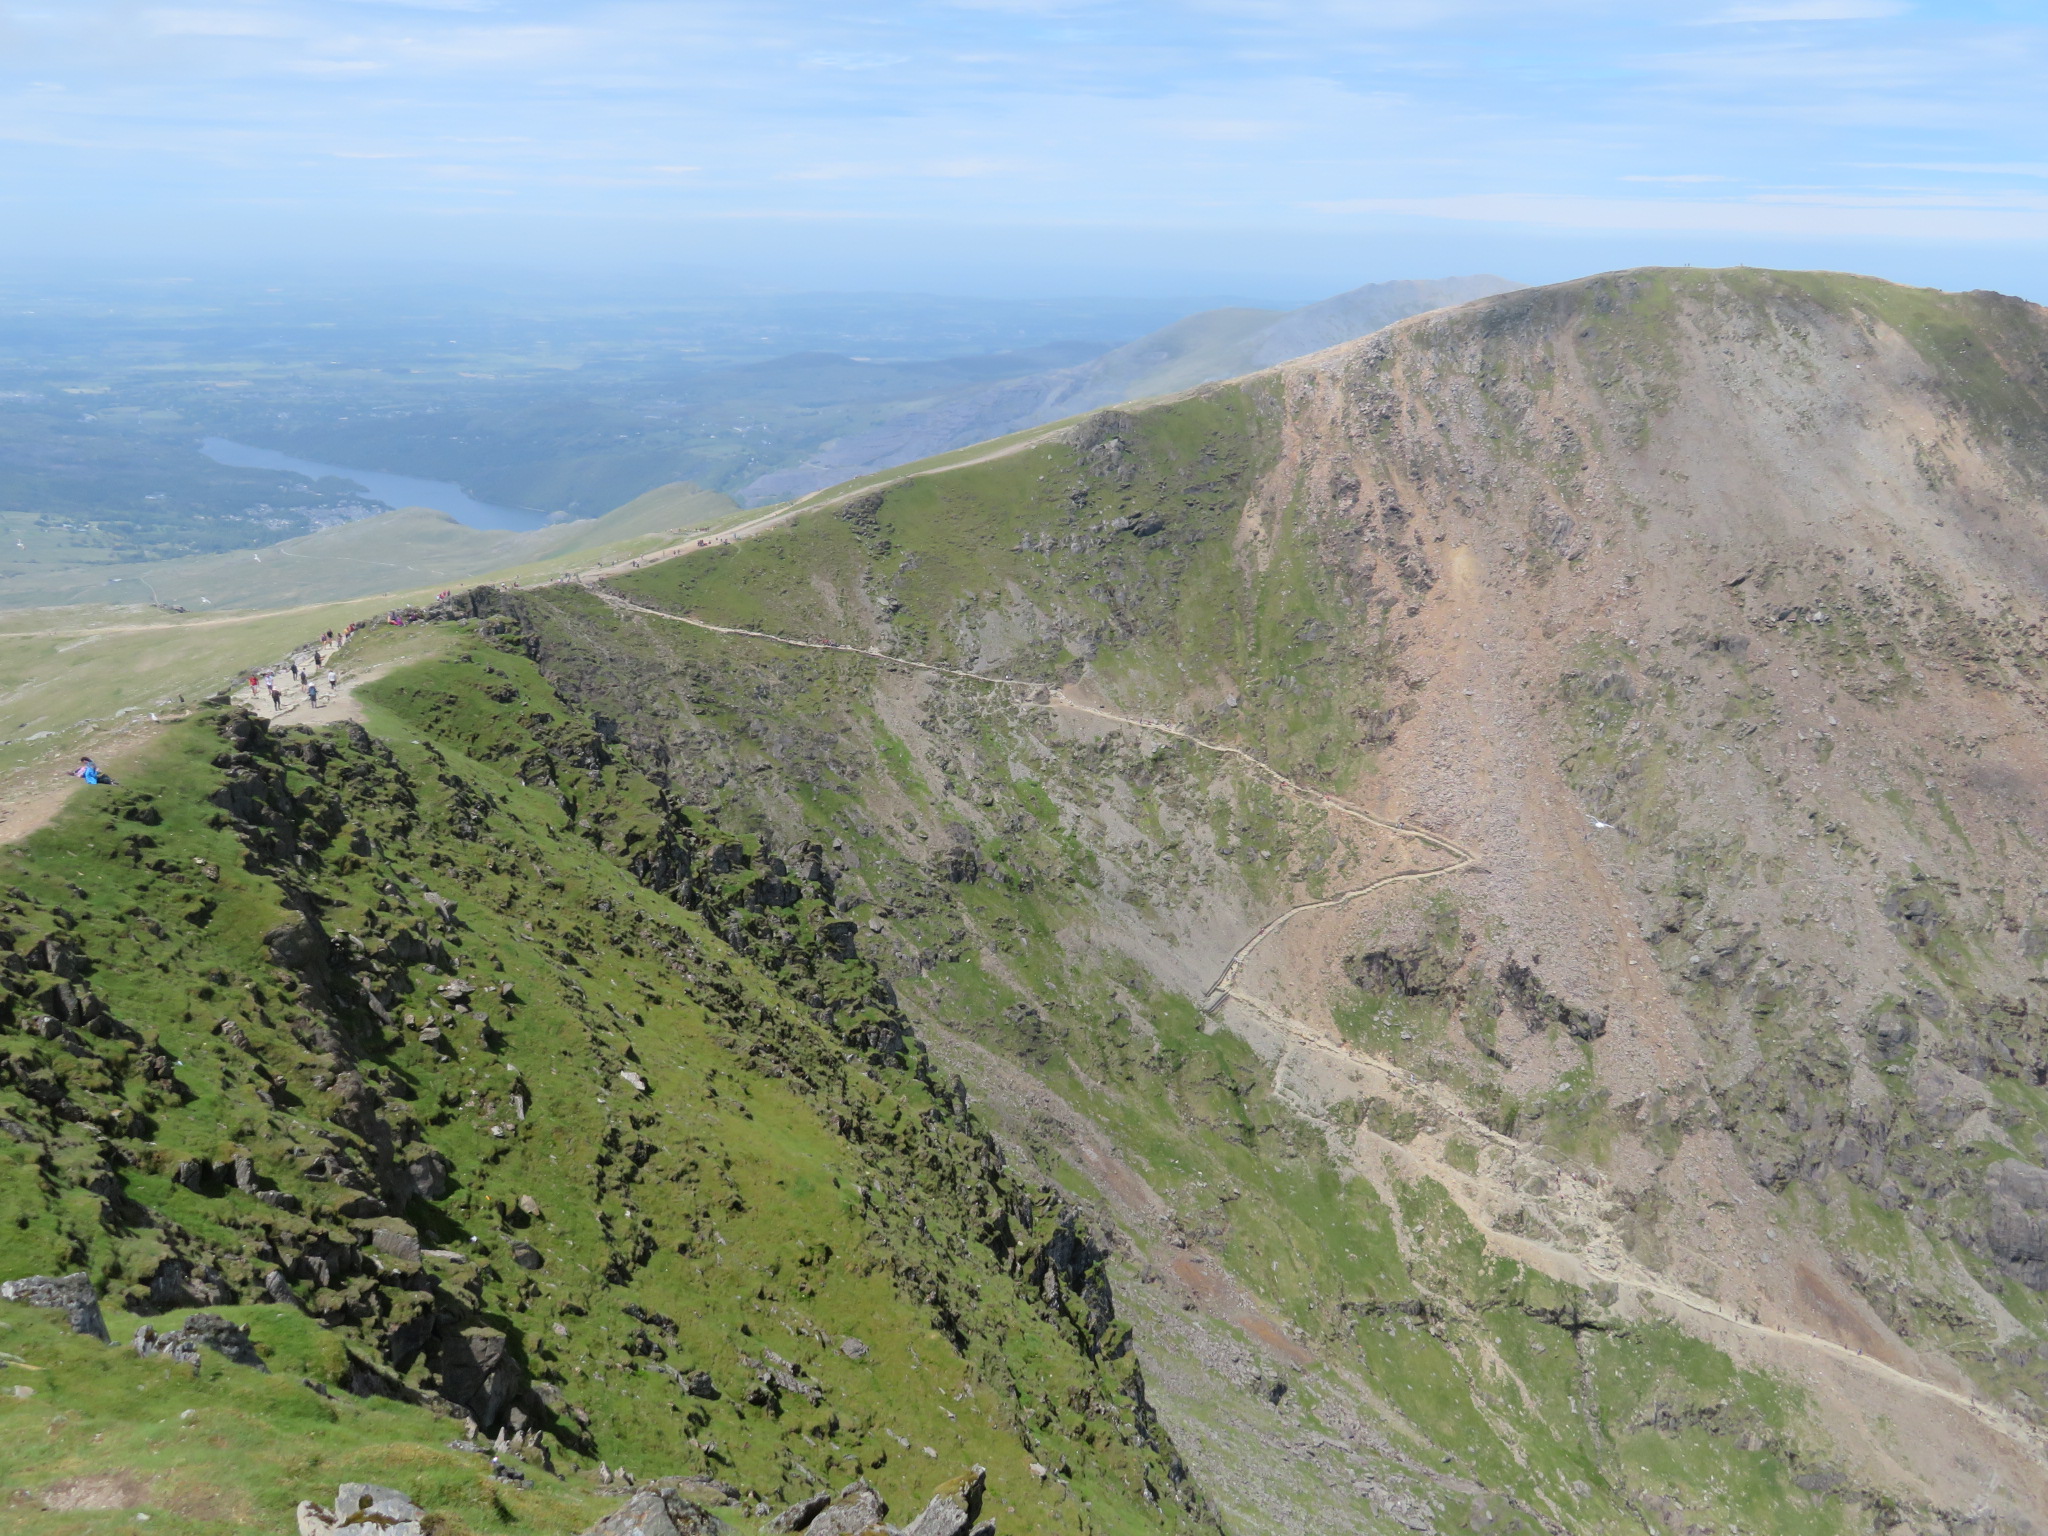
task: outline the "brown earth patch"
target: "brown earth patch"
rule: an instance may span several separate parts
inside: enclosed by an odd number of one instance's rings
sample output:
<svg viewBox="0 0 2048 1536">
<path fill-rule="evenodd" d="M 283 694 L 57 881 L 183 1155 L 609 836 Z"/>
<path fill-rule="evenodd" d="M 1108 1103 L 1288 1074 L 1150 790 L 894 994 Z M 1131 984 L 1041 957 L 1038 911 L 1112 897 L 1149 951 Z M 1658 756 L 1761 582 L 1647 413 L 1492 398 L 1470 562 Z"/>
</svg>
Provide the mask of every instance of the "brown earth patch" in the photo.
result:
<svg viewBox="0 0 2048 1536">
<path fill-rule="evenodd" d="M 1818 1333 L 1903 1371 L 1913 1371 L 1917 1363 L 1902 1355 L 1888 1335 L 1871 1327 L 1851 1300 L 1843 1295 L 1812 1265 L 1802 1260 L 1794 1265 L 1795 1297 Z"/>
<path fill-rule="evenodd" d="M 132 1472 L 87 1475 L 66 1479 L 47 1487 L 40 1496 L 41 1507 L 46 1511 L 56 1512 L 122 1510 L 136 1508 L 147 1501 L 151 1480 Z"/>
</svg>

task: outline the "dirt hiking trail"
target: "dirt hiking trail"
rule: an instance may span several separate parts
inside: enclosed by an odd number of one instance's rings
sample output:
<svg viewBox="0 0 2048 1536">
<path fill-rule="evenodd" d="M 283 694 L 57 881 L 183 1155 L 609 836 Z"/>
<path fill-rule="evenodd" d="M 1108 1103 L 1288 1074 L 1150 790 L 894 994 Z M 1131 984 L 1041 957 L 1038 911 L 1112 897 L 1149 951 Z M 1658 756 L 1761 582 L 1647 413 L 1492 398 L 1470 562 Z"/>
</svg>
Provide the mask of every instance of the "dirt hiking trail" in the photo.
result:
<svg viewBox="0 0 2048 1536">
<path fill-rule="evenodd" d="M 786 637 L 659 610 L 598 586 L 594 592 L 614 608 L 724 636 L 752 639 L 786 647 L 859 656 L 888 665 L 1011 690 L 1026 707 L 1063 710 L 1184 741 L 1218 756 L 1235 759 L 1289 795 L 1447 855 L 1447 863 L 1391 873 L 1331 897 L 1285 908 L 1237 948 L 1201 1002 L 1205 1012 L 1217 1013 L 1234 1001 L 1297 1048 L 1329 1054 L 1426 1103 L 1498 1152 L 1512 1159 L 1530 1154 L 1530 1147 L 1483 1124 L 1448 1091 L 1349 1043 L 1292 1020 L 1236 988 L 1236 981 L 1254 952 L 1296 916 L 1345 906 L 1389 885 L 1446 877 L 1476 864 L 1478 854 L 1443 834 L 1380 817 L 1324 792 L 1302 786 L 1241 748 L 1206 740 L 1170 723 L 1124 714 L 1078 700 L 1036 681 L 984 674 L 911 659 L 870 648 Z M 1382 1155 L 1407 1164 L 1443 1183 L 1497 1251 L 1575 1285 L 1601 1281 L 1662 1302 L 1703 1322 L 1817 1354 L 1872 1377 L 1887 1387 L 1906 1390 L 1970 1414 L 2002 1436 L 2038 1455 L 2048 1451 L 2048 1441 L 2028 1423 L 1985 1400 L 1959 1392 L 1817 1334 L 1769 1325 L 1673 1284 L 1631 1260 L 1609 1223 L 1589 1214 L 1606 1181 L 1589 1172 L 1570 1215 L 1599 1234 L 1586 1253 L 1497 1229 L 1489 1218 L 1488 1181 L 1423 1150 L 1384 1140 L 1361 1128 L 1358 1141 L 1371 1141 Z M 1275 1086 L 1299 1112 L 1336 1130 L 1315 1108 L 1285 1093 L 1284 1071 L 1276 1069 Z"/>
</svg>

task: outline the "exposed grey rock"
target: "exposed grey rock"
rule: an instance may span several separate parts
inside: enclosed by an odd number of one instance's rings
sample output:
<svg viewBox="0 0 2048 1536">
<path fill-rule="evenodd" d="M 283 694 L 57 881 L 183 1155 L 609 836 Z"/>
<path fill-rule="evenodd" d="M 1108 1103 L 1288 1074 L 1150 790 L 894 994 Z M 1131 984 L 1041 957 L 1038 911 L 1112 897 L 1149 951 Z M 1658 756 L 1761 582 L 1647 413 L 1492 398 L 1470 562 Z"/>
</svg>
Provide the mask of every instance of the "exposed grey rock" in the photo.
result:
<svg viewBox="0 0 2048 1536">
<path fill-rule="evenodd" d="M 64 1309 L 74 1332 L 95 1337 L 104 1342 L 111 1342 L 90 1280 L 86 1273 L 79 1272 L 61 1277 L 35 1276 L 0 1283 L 0 1298 L 36 1306 Z"/>
<path fill-rule="evenodd" d="M 967 1473 L 943 1485 L 934 1495 L 920 1515 L 905 1528 L 905 1536 L 964 1536 L 979 1517 L 985 1488 L 985 1469 L 977 1464 Z"/>
<path fill-rule="evenodd" d="M 425 1513 L 402 1492 L 385 1486 L 363 1483 L 343 1483 L 338 1490 L 334 1513 L 338 1529 L 358 1529 L 367 1536 L 422 1536 Z"/>
<path fill-rule="evenodd" d="M 255 1350 L 246 1326 L 232 1323 L 216 1314 L 198 1312 L 191 1315 L 179 1329 L 160 1334 L 147 1323 L 139 1326 L 132 1340 L 137 1357 L 165 1356 L 177 1362 L 198 1366 L 202 1347 L 212 1349 L 234 1363 L 267 1372 L 267 1368 Z"/>
<path fill-rule="evenodd" d="M 405 1264 L 416 1265 L 420 1262 L 422 1248 L 417 1232 L 408 1224 L 394 1219 L 379 1221 L 371 1230 L 371 1242 L 376 1251 Z"/>
<path fill-rule="evenodd" d="M 819 1492 L 784 1509 L 770 1524 L 768 1529 L 774 1532 L 785 1533 L 805 1530 L 818 1515 L 832 1503 L 832 1495 L 827 1492 Z"/>
<path fill-rule="evenodd" d="M 1989 1240 L 1993 1254 L 2002 1265 L 2033 1290 L 2048 1290 L 2048 1170 L 2011 1159 L 1991 1165 L 1985 1176 L 1990 1195 Z"/>
<path fill-rule="evenodd" d="M 849 1336 L 841 1341 L 840 1350 L 847 1358 L 855 1360 L 864 1359 L 870 1352 L 869 1346 L 858 1338 Z"/>
<path fill-rule="evenodd" d="M 801 1366 L 772 1351 L 764 1351 L 764 1361 L 745 1361 L 748 1365 L 758 1370 L 761 1384 L 769 1395 L 785 1393 L 801 1397 L 814 1406 L 821 1404 L 823 1391 L 819 1384 L 804 1377 Z"/>
<path fill-rule="evenodd" d="M 722 1527 L 708 1512 L 671 1489 L 650 1487 L 637 1492 L 623 1505 L 588 1528 L 583 1536 L 722 1536 Z"/>
<path fill-rule="evenodd" d="M 718 1479 L 701 1476 L 669 1477 L 651 1480 L 647 1485 L 651 1488 L 672 1490 L 686 1498 L 702 1504 L 732 1506 L 740 1503 L 743 1495 L 737 1487 Z"/>
<path fill-rule="evenodd" d="M 882 1522 L 887 1513 L 887 1506 L 878 1493 L 863 1479 L 844 1488 L 838 1497 L 805 1527 L 806 1536 L 852 1536 Z"/>
<path fill-rule="evenodd" d="M 443 1344 L 438 1360 L 442 1394 L 471 1412 L 483 1426 L 495 1425 L 524 1382 L 522 1371 L 508 1350 L 506 1336 L 495 1329 L 470 1328 Z"/>
</svg>

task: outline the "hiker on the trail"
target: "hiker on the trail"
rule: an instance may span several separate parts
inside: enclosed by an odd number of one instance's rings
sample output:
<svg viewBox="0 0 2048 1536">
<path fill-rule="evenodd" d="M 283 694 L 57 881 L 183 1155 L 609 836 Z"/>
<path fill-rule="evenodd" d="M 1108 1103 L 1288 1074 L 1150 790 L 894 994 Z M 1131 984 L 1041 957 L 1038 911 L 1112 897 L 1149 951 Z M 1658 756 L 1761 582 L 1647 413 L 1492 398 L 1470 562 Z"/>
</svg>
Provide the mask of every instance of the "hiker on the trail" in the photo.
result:
<svg viewBox="0 0 2048 1536">
<path fill-rule="evenodd" d="M 250 674 L 248 681 L 253 695 L 260 696 L 259 679 L 257 674 Z"/>
<path fill-rule="evenodd" d="M 101 775 L 94 760 L 90 756 L 81 758 L 79 767 L 73 770 L 73 775 L 88 784 L 96 785 L 101 782 Z"/>
<path fill-rule="evenodd" d="M 282 712 L 282 699 L 280 691 L 273 685 L 269 690 L 274 710 Z"/>
<path fill-rule="evenodd" d="M 329 667 L 326 675 L 330 693 L 334 692 L 338 687 L 338 679 L 336 671 L 331 667 Z"/>
<path fill-rule="evenodd" d="M 310 681 L 306 685 L 306 689 L 309 703 L 314 709 L 319 707 L 318 684 Z"/>
</svg>

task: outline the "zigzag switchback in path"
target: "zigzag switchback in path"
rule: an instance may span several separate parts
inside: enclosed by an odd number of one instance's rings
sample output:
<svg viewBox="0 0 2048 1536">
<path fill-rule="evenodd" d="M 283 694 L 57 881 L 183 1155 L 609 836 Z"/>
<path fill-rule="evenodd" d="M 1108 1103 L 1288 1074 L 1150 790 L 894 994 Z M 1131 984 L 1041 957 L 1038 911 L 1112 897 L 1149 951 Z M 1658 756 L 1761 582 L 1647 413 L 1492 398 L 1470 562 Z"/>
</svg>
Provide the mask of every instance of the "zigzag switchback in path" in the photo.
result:
<svg viewBox="0 0 2048 1536">
<path fill-rule="evenodd" d="M 1424 1149 L 1378 1137 L 1390 1157 L 1439 1182 L 1496 1249 L 1541 1271 L 1569 1279 L 1573 1268 L 1618 1288 L 1655 1298 L 1719 1324 L 1807 1349 L 1881 1380 L 1965 1410 L 1998 1433 L 2039 1455 L 2048 1454 L 2048 1440 L 2039 1429 L 1991 1402 L 1951 1389 L 1820 1335 L 1765 1323 L 1676 1284 L 1630 1258 L 1610 1224 L 1583 1208 L 1570 1213 L 1578 1224 L 1599 1229 L 1606 1242 L 1575 1249 L 1494 1227 L 1471 1192 L 1489 1185 L 1484 1175 L 1468 1172 Z M 1258 999 L 1234 990 L 1226 993 L 1284 1039 L 1287 1045 L 1275 1063 L 1275 1093 L 1307 1119 L 1329 1125 L 1328 1115 L 1283 1084 L 1287 1055 L 1297 1049 L 1325 1053 L 1349 1065 L 1366 1065 L 1459 1125 L 1460 1131 L 1511 1155 L 1530 1153 L 1531 1147 L 1486 1125 L 1439 1084 L 1289 1018 Z M 1547 1172 L 1590 1185 L 1587 1206 L 1604 1201 L 1610 1188 L 1597 1170 L 1568 1170 L 1545 1159 Z"/>
<path fill-rule="evenodd" d="M 1427 868 L 1398 871 L 1326 899 L 1291 906 L 1270 920 L 1240 946 L 1203 999 L 1204 1011 L 1215 1013 L 1231 1000 L 1242 1004 L 1296 1046 L 1326 1051 L 1384 1074 L 1496 1147 L 1519 1153 L 1523 1144 L 1486 1126 L 1436 1084 L 1288 1018 L 1233 985 L 1254 950 L 1298 914 L 1341 907 L 1389 885 L 1449 875 L 1476 863 L 1476 853 L 1442 834 L 1376 816 L 1324 792 L 1302 786 L 1242 748 L 1208 741 L 1175 725 L 1083 704 L 1044 684 L 919 661 L 872 648 L 788 637 L 709 621 L 641 605 L 597 584 L 589 588 L 612 607 L 726 636 L 746 638 L 793 648 L 853 655 L 912 670 L 1021 691 L 1027 704 L 1075 712 L 1129 727 L 1170 736 L 1217 755 L 1234 758 L 1291 795 L 1380 830 L 1416 840 L 1449 856 L 1449 862 Z M 1950 1389 L 1818 1335 L 1756 1321 L 1692 1291 L 1674 1286 L 1630 1260 L 1601 1260 L 1495 1228 L 1466 1212 L 1501 1249 L 1563 1268 L 1574 1265 L 1602 1280 L 1752 1334 L 1808 1349 L 1897 1387 L 1903 1387 L 1958 1407 L 2038 1456 L 2048 1449 L 2039 1430 L 1991 1402 Z M 1473 1175 L 1394 1142 L 1388 1146 L 1451 1188 L 1476 1182 Z M 1313 1119 L 1324 1118 L 1296 1099 L 1296 1108 Z"/>
<path fill-rule="evenodd" d="M 1476 863 L 1476 854 L 1443 835 L 1379 817 L 1324 792 L 1299 785 L 1262 760 L 1240 748 L 1206 740 L 1172 724 L 1105 709 L 1067 698 L 1062 690 L 1035 681 L 1003 677 L 919 661 L 870 648 L 792 638 L 746 628 L 726 626 L 637 604 L 601 586 L 590 588 L 613 607 L 688 625 L 711 633 L 755 639 L 796 648 L 855 655 L 929 673 L 1017 690 L 1026 694 L 1025 702 L 1047 708 L 1057 708 L 1177 739 L 1214 754 L 1234 758 L 1291 795 L 1336 814 L 1398 836 L 1414 839 L 1449 856 L 1449 863 L 1395 872 L 1330 897 L 1289 907 L 1267 922 L 1234 952 L 1202 1001 L 1203 1010 L 1214 1012 L 1231 994 L 1231 987 L 1251 954 L 1298 914 L 1341 907 L 1387 886 L 1448 875 Z"/>
</svg>

